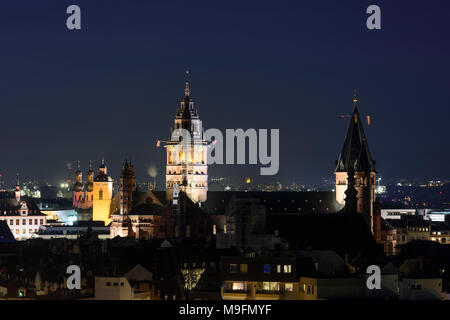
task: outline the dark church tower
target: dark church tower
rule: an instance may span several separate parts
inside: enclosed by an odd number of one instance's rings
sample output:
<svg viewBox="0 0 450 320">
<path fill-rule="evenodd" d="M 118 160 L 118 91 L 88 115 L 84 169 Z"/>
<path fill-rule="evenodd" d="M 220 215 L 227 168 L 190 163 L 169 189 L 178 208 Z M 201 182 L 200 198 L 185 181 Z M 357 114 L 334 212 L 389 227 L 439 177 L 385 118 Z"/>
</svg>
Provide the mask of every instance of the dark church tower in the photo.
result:
<svg viewBox="0 0 450 320">
<path fill-rule="evenodd" d="M 376 174 L 375 167 L 375 162 L 372 158 L 363 128 L 362 123 L 357 106 L 356 92 L 353 99 L 354 107 L 347 132 L 343 147 L 338 160 L 336 168 L 334 173 L 336 177 L 336 199 L 342 208 L 345 204 L 345 195 L 348 185 L 348 172 L 354 171 L 354 183 L 357 194 L 358 203 L 357 204 L 357 212 L 363 215 L 371 231 L 374 232 L 374 213 L 375 191 L 375 178 Z"/>
<path fill-rule="evenodd" d="M 119 190 L 120 198 L 120 215 L 127 215 L 131 211 L 133 198 L 133 192 L 136 191 L 136 179 L 134 171 L 134 167 L 126 160 L 124 164 L 120 178 L 120 186 Z"/>
</svg>

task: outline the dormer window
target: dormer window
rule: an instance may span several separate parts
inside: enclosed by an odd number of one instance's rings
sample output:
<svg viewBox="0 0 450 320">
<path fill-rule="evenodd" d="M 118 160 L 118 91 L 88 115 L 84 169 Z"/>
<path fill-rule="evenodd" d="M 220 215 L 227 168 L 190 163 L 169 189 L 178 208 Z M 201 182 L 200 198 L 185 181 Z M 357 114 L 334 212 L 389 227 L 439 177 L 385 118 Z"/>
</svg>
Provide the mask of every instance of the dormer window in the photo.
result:
<svg viewBox="0 0 450 320">
<path fill-rule="evenodd" d="M 27 205 L 25 201 L 23 201 L 22 200 L 21 205 L 19 212 L 20 210 L 20 215 L 23 216 L 27 216 L 29 212 L 28 206 Z"/>
</svg>

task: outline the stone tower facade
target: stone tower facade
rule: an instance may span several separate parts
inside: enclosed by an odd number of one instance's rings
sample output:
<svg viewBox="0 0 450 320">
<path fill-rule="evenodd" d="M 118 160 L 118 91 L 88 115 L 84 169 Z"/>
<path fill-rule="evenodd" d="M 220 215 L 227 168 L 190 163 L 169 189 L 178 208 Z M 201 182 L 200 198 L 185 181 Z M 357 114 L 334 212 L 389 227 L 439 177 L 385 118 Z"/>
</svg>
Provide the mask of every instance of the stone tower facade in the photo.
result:
<svg viewBox="0 0 450 320">
<path fill-rule="evenodd" d="M 199 119 L 198 112 L 194 105 L 194 102 L 190 94 L 189 82 L 186 82 L 185 95 L 181 102 L 181 107 L 177 111 L 175 122 L 175 131 L 171 131 L 171 138 L 165 145 L 167 154 L 166 171 L 166 187 L 167 197 L 171 200 L 173 193 L 174 185 L 179 185 L 179 190 L 186 193 L 193 202 L 200 203 L 206 201 L 208 186 L 207 163 L 207 143 L 204 138 L 204 131 L 202 125 L 202 121 Z M 190 142 L 181 143 L 182 135 L 178 129 L 183 129 L 190 133 Z"/>
<path fill-rule="evenodd" d="M 119 196 L 120 196 L 120 215 L 126 215 L 130 212 L 132 208 L 133 198 L 133 192 L 136 191 L 136 179 L 134 171 L 134 167 L 126 160 L 124 164 L 120 178 Z"/>
<path fill-rule="evenodd" d="M 345 192 L 348 186 L 348 176 L 347 172 L 354 172 L 354 185 L 357 192 L 357 212 L 362 214 L 371 231 L 374 232 L 374 213 L 375 191 L 375 179 L 376 175 L 375 162 L 372 158 L 364 131 L 362 123 L 357 106 L 358 101 L 355 93 L 354 100 L 354 107 L 347 132 L 343 147 L 336 165 L 335 173 L 336 181 L 335 183 L 336 199 L 342 208 L 345 204 Z"/>
<path fill-rule="evenodd" d="M 102 163 L 99 169 L 99 174 L 94 178 L 93 185 L 93 221 L 104 221 L 106 226 L 111 222 L 111 218 L 110 214 L 113 189 L 113 181 L 111 177 L 107 174 L 107 167 L 102 159 Z"/>
<path fill-rule="evenodd" d="M 120 178 L 119 195 L 120 202 L 119 213 L 114 214 L 110 232 L 111 238 L 118 236 L 123 237 L 132 236 L 133 231 L 132 230 L 130 218 L 128 215 L 132 210 L 133 206 L 133 195 L 136 190 L 136 179 L 134 171 L 134 166 L 126 160 L 123 166 Z M 139 221 L 139 218 L 135 219 Z"/>
</svg>

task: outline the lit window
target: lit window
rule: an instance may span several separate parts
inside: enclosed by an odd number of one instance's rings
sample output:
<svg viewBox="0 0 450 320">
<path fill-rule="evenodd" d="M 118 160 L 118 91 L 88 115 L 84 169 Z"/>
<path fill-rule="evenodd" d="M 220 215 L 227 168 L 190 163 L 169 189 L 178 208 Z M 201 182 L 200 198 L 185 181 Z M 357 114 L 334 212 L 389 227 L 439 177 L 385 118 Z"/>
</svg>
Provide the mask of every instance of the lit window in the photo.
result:
<svg viewBox="0 0 450 320">
<path fill-rule="evenodd" d="M 233 282 L 232 289 L 234 291 L 243 291 L 245 290 L 245 286 L 244 282 Z"/>
<path fill-rule="evenodd" d="M 263 272 L 266 273 L 271 273 L 271 265 L 269 264 L 264 264 L 263 268 Z"/>
<path fill-rule="evenodd" d="M 240 272 L 243 273 L 247 273 L 248 269 L 248 265 L 246 264 L 241 264 L 240 267 Z"/>
<path fill-rule="evenodd" d="M 228 272 L 233 273 L 237 273 L 238 268 L 237 265 L 238 264 L 230 264 L 230 269 L 229 269 L 230 271 Z"/>
<path fill-rule="evenodd" d="M 285 291 L 288 292 L 293 292 L 293 284 L 291 283 L 286 283 L 285 286 Z"/>
<path fill-rule="evenodd" d="M 281 265 L 277 265 L 277 273 L 281 273 Z"/>
<path fill-rule="evenodd" d="M 286 273 L 291 273 L 292 269 L 291 271 L 291 265 L 284 265 L 283 272 Z"/>
</svg>

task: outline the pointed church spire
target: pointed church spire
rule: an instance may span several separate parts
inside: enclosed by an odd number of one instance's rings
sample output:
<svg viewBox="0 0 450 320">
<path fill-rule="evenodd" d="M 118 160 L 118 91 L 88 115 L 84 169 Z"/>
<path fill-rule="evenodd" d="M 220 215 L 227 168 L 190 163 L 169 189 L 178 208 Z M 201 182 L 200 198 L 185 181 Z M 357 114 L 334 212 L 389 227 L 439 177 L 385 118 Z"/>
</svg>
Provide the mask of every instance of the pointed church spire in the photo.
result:
<svg viewBox="0 0 450 320">
<path fill-rule="evenodd" d="M 355 172 L 375 172 L 375 162 L 372 158 L 362 124 L 357 106 L 357 102 L 356 89 L 353 97 L 354 107 L 351 119 L 347 131 L 346 137 L 337 164 L 335 172 L 348 172 L 349 166 L 353 166 Z"/>
</svg>

